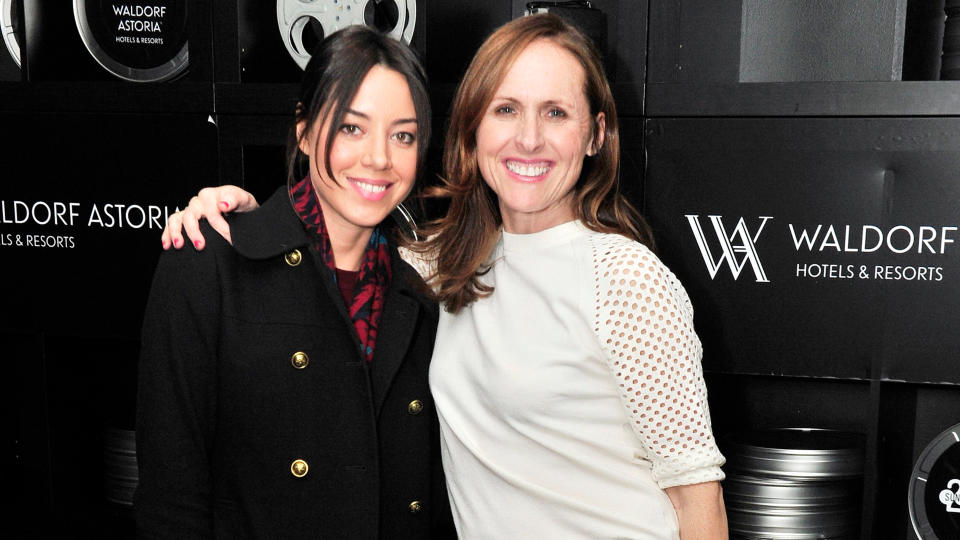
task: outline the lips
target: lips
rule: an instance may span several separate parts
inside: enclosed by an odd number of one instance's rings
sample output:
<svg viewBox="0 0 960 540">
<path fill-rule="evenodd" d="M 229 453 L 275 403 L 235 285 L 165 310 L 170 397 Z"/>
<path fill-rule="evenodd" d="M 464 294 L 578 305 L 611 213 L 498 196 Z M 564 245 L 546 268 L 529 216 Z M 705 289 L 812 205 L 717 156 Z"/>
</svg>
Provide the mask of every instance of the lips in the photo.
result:
<svg viewBox="0 0 960 540">
<path fill-rule="evenodd" d="M 515 177 L 523 181 L 536 181 L 542 179 L 550 170 L 552 166 L 552 162 L 548 161 L 536 161 L 526 160 L 506 159 L 504 164 L 508 171 Z"/>
<path fill-rule="evenodd" d="M 362 178 L 348 178 L 350 184 L 356 192 L 362 196 L 365 200 L 376 201 L 381 200 L 392 186 L 391 182 L 383 180 L 368 179 Z"/>
</svg>

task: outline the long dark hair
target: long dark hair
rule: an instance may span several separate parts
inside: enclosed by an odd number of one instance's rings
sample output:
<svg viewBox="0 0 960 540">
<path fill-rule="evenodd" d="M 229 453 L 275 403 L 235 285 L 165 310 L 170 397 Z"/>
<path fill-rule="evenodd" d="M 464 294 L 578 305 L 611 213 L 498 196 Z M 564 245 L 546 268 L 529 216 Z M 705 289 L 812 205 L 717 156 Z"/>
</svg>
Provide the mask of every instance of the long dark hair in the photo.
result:
<svg viewBox="0 0 960 540">
<path fill-rule="evenodd" d="M 598 53 L 590 39 L 558 16 L 551 14 L 539 14 L 516 19 L 500 27 L 482 44 L 468 68 L 455 96 L 444 146 L 442 184 L 430 190 L 427 195 L 449 200 L 449 209 L 446 216 L 431 223 L 425 230 L 428 240 L 415 245 L 415 249 L 437 259 L 436 273 L 429 279 L 447 311 L 455 313 L 468 304 L 493 292 L 493 288 L 482 283 L 479 278 L 488 270 L 488 257 L 496 243 L 502 220 L 496 195 L 482 178 L 477 162 L 477 132 L 483 114 L 516 58 L 535 40 L 545 39 L 563 48 L 577 58 L 584 71 L 585 94 L 592 118 L 603 112 L 605 120 L 603 143 L 596 155 L 585 160 L 575 188 L 574 216 L 589 228 L 599 232 L 620 234 L 653 248 L 653 237 L 644 219 L 620 191 L 620 153 L 618 121 L 611 90 Z M 600 127 L 595 120 L 592 127 L 593 140 L 597 142 Z"/>
<path fill-rule="evenodd" d="M 318 45 L 305 69 L 294 123 L 289 134 L 287 148 L 287 180 L 289 186 L 300 180 L 308 158 L 299 150 L 301 139 L 307 137 L 317 122 L 324 123 L 329 117 L 332 128 L 323 142 L 323 155 L 328 177 L 334 178 L 329 159 L 332 143 L 338 132 L 336 128 L 343 120 L 345 114 L 365 77 L 374 66 L 381 66 L 398 72 L 406 79 L 416 111 L 418 152 L 417 171 L 421 171 L 429 145 L 431 114 L 426 73 L 413 51 L 403 43 L 376 30 L 362 25 L 351 25 L 330 35 Z M 302 121 L 305 125 L 298 137 L 297 127 Z"/>
</svg>

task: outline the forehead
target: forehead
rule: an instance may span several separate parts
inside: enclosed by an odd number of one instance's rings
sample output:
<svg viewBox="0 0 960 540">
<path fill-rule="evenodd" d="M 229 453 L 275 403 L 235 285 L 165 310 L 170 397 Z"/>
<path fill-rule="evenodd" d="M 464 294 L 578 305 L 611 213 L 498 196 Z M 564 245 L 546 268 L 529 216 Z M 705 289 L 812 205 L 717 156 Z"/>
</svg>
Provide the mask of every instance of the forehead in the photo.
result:
<svg viewBox="0 0 960 540">
<path fill-rule="evenodd" d="M 541 101 L 585 102 L 585 73 L 580 61 L 568 50 L 548 39 L 538 39 L 527 46 L 520 54 L 507 72 L 496 93 L 497 97 L 510 97 L 516 99 L 531 99 Z"/>
<path fill-rule="evenodd" d="M 400 115 L 415 116 L 415 107 L 409 86 L 404 75 L 397 71 L 380 65 L 374 65 L 367 73 L 359 86 L 350 103 L 350 109 L 370 115 L 376 114 L 387 116 Z"/>
</svg>

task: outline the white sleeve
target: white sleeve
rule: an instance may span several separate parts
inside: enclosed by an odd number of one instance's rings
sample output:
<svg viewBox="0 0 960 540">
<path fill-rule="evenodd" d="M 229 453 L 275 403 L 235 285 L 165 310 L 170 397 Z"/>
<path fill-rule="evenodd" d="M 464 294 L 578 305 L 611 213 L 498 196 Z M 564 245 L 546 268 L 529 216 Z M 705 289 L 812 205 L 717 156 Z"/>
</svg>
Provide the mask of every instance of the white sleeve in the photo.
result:
<svg viewBox="0 0 960 540">
<path fill-rule="evenodd" d="M 594 329 L 617 383 L 634 432 L 640 440 L 652 465 L 652 475 L 662 488 L 724 479 L 724 475 L 720 467 L 725 461 L 716 444 L 712 431 L 701 364 L 702 347 L 693 327 L 693 312 L 688 296 L 673 274 L 644 246 L 618 235 L 600 234 L 593 237 L 593 248 L 596 301 Z"/>
</svg>

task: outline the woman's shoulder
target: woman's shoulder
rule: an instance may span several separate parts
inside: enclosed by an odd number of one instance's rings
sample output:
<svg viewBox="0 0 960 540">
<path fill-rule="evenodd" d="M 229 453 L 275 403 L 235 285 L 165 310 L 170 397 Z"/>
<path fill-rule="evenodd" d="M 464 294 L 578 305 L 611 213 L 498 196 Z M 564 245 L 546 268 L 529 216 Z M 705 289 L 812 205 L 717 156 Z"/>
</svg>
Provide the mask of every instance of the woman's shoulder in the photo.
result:
<svg viewBox="0 0 960 540">
<path fill-rule="evenodd" d="M 590 239 L 593 250 L 593 265 L 596 282 L 602 296 L 611 295 L 621 295 L 628 291 L 637 299 L 652 294 L 668 294 L 684 308 L 683 313 L 692 318 L 693 313 L 692 304 L 682 284 L 673 272 L 648 246 L 620 234 L 612 233 L 593 233 Z"/>
<path fill-rule="evenodd" d="M 613 233 L 590 231 L 589 240 L 598 269 L 617 266 L 629 266 L 635 264 L 646 263 L 667 269 L 657 255 L 647 246 L 637 241 L 618 233 Z"/>
</svg>

